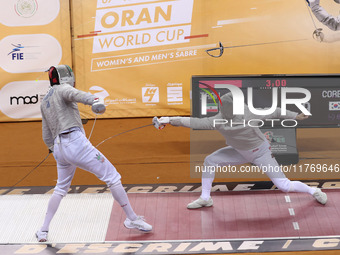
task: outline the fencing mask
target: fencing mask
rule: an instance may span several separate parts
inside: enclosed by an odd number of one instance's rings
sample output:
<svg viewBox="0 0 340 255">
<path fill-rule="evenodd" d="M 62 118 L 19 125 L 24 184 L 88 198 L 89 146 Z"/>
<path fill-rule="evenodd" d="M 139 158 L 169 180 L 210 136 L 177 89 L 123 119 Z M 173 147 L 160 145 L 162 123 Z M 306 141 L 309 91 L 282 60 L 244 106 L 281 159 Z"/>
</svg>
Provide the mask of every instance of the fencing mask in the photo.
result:
<svg viewBox="0 0 340 255">
<path fill-rule="evenodd" d="M 57 66 L 51 66 L 48 71 L 50 83 L 51 86 L 55 85 L 64 84 L 66 83 L 74 87 L 75 81 L 74 75 L 72 69 L 67 65 L 59 65 Z"/>
</svg>

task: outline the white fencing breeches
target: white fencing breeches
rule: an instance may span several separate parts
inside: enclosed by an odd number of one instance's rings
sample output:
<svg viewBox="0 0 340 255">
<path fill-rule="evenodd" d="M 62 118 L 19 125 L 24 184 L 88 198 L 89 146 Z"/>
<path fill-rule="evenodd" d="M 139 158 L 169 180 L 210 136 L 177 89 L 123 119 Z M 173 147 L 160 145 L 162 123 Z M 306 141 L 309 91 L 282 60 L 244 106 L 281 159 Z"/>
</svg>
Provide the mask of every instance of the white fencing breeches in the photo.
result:
<svg viewBox="0 0 340 255">
<path fill-rule="evenodd" d="M 56 137 L 54 144 L 54 150 L 53 154 L 57 162 L 58 180 L 54 192 L 63 196 L 67 194 L 77 167 L 78 167 L 94 174 L 109 187 L 121 179 L 120 175 L 111 163 L 100 151 L 96 149 L 79 129 L 67 134 L 62 134 Z"/>
<path fill-rule="evenodd" d="M 312 194 L 315 190 L 304 184 L 300 182 L 294 181 L 290 181 L 281 170 L 280 166 L 276 160 L 272 155 L 270 148 L 270 144 L 265 141 L 257 148 L 250 150 L 246 151 L 234 149 L 233 147 L 229 146 L 220 149 L 214 152 L 205 158 L 204 165 L 207 166 L 219 166 L 238 165 L 248 163 L 252 163 L 257 166 L 260 167 L 277 187 L 279 189 L 284 192 L 306 192 Z M 206 172 L 202 174 L 202 198 L 207 199 L 209 198 L 213 180 L 215 176 L 215 172 Z M 272 171 L 268 170 L 272 168 Z"/>
</svg>

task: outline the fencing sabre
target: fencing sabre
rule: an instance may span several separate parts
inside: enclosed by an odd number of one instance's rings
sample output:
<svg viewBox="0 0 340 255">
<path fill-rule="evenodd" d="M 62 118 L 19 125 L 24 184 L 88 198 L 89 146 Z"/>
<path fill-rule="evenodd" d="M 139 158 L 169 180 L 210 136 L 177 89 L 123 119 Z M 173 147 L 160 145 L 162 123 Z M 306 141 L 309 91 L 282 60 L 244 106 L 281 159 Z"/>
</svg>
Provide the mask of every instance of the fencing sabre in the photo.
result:
<svg viewBox="0 0 340 255">
<path fill-rule="evenodd" d="M 231 46 L 222 46 L 224 45 L 220 42 L 219 41 L 219 46 L 214 48 L 208 49 L 206 51 L 207 54 L 212 57 L 217 58 L 221 57 L 223 55 L 224 51 L 224 49 L 238 48 L 243 47 L 257 46 L 266 45 L 283 43 L 301 41 L 306 40 L 308 39 L 296 39 L 294 40 L 286 40 L 269 42 L 252 44 L 248 44 Z M 216 52 L 218 53 L 213 53 Z"/>
</svg>

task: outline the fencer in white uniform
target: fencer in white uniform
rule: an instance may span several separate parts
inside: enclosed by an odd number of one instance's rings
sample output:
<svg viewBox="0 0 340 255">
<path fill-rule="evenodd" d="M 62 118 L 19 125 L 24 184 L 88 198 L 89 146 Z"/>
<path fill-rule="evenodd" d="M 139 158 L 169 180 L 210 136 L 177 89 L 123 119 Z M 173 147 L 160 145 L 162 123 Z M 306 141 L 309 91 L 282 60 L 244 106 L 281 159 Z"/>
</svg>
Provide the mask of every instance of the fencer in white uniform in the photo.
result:
<svg viewBox="0 0 340 255">
<path fill-rule="evenodd" d="M 320 5 L 320 0 L 307 0 L 308 3 L 312 11 L 315 16 L 319 21 L 330 29 L 334 31 L 340 30 L 340 16 L 335 17 L 331 15 L 321 6 Z M 340 2 L 340 0 L 334 0 L 335 2 L 339 4 Z"/>
<path fill-rule="evenodd" d="M 82 103 L 86 105 L 92 105 L 92 111 L 97 114 L 101 114 L 105 112 L 106 108 L 102 99 L 100 99 L 93 95 L 74 88 L 75 78 L 72 70 L 68 65 L 51 66 L 48 72 L 51 86 L 47 94 L 44 98 L 41 104 L 42 124 L 42 135 L 45 143 L 54 157 L 57 163 L 58 180 L 53 193 L 49 201 L 46 215 L 42 227 L 36 232 L 36 236 L 39 242 L 46 242 L 49 229 L 50 223 L 58 208 L 63 197 L 67 194 L 77 167 L 81 168 L 94 174 L 101 180 L 107 184 L 114 198 L 122 207 L 127 217 L 124 223 L 125 227 L 138 229 L 142 231 L 152 231 L 152 226 L 145 222 L 142 216 L 137 216 L 131 206 L 129 200 L 121 182 L 121 177 L 117 170 L 103 154 L 92 145 L 85 135 L 78 108 L 77 103 Z"/>
<path fill-rule="evenodd" d="M 284 192 L 301 192 L 308 193 L 313 196 L 319 203 L 324 204 L 327 202 L 327 195 L 318 188 L 313 188 L 299 181 L 290 181 L 282 171 L 277 161 L 272 155 L 269 143 L 262 132 L 258 127 L 251 127 L 247 125 L 231 126 L 231 120 L 235 123 L 240 123 L 244 120 L 259 119 L 276 119 L 280 118 L 302 120 L 308 117 L 303 114 L 298 114 L 294 112 L 288 111 L 286 116 L 281 116 L 279 107 L 272 115 L 261 116 L 255 115 L 249 111 L 247 105 L 245 105 L 245 115 L 233 115 L 233 98 L 231 93 L 227 93 L 221 97 L 222 105 L 218 114 L 212 117 L 204 118 L 176 117 L 168 117 L 154 118 L 153 122 L 156 128 L 161 128 L 168 124 L 196 129 L 214 129 L 219 131 L 224 137 L 228 146 L 222 148 L 205 157 L 204 166 L 208 169 L 210 167 L 235 165 L 251 163 L 261 168 L 278 188 Z M 210 195 L 212 185 L 215 175 L 215 171 L 206 171 L 202 173 L 202 189 L 201 196 L 196 200 L 188 204 L 186 208 L 193 209 L 212 206 L 213 201 Z M 227 124 L 213 125 L 216 119 L 228 120 Z M 267 170 L 272 168 L 272 172 Z"/>
</svg>

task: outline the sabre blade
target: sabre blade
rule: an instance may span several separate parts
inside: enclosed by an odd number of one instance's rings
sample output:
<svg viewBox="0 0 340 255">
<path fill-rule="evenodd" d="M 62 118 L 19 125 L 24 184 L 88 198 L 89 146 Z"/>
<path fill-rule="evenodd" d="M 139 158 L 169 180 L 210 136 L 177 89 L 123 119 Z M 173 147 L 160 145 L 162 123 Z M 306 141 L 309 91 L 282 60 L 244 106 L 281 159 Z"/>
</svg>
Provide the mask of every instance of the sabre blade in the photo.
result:
<svg viewBox="0 0 340 255">
<path fill-rule="evenodd" d="M 293 40 L 285 40 L 268 42 L 251 44 L 247 44 L 231 46 L 227 46 L 225 47 L 220 41 L 219 43 L 219 47 L 215 48 L 207 49 L 206 52 L 209 56 L 217 58 L 222 56 L 224 52 L 224 49 L 238 48 L 245 47 L 257 46 L 274 44 L 283 43 L 294 42 L 307 40 L 309 39 L 295 39 Z M 217 51 L 215 50 L 220 50 L 220 52 L 218 55 L 214 55 L 209 52 L 213 51 Z"/>
</svg>

